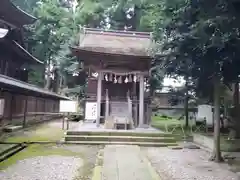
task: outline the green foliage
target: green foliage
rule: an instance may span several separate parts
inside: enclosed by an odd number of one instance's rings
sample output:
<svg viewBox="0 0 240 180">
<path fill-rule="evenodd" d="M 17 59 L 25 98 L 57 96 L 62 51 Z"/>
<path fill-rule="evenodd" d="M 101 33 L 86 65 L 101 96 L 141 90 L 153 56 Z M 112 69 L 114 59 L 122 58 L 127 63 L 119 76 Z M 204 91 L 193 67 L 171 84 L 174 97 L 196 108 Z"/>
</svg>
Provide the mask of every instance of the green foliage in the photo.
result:
<svg viewBox="0 0 240 180">
<path fill-rule="evenodd" d="M 22 1 L 14 0 L 14 3 L 21 7 L 24 10 L 32 14 L 38 18 L 37 22 L 27 28 L 25 33 L 27 38 L 25 39 L 28 44 L 28 50 L 45 63 L 45 71 L 39 67 L 32 68 L 30 81 L 39 85 L 44 83 L 46 88 L 50 89 L 57 84 L 60 84 L 60 89 L 69 89 L 65 91 L 71 94 L 78 93 L 82 94 L 84 89 L 84 84 L 75 83 L 77 87 L 74 87 L 73 83 L 76 78 L 72 75 L 81 70 L 81 67 L 76 58 L 72 54 L 68 46 L 77 46 L 78 40 L 79 26 L 121 30 L 123 29 L 141 31 L 152 31 L 154 28 L 157 29 L 157 24 L 162 18 L 162 13 L 159 9 L 163 8 L 163 3 L 156 0 L 89 0 L 84 0 L 78 1 L 78 5 L 75 9 L 72 5 L 73 1 L 51 0 L 36 0 Z M 163 77 L 161 67 L 152 71 L 152 77 L 149 82 L 151 89 L 161 89 L 161 84 Z M 53 65 L 54 69 L 50 69 Z"/>
<path fill-rule="evenodd" d="M 237 57 L 239 53 L 239 25 L 237 22 L 239 18 L 238 10 L 239 6 L 239 1 L 211 1 L 211 3 L 205 0 L 195 1 L 171 0 L 173 1 L 162 1 L 162 5 L 159 9 L 162 13 L 162 17 L 155 25 L 154 37 L 156 41 L 156 63 L 157 65 L 161 64 L 166 71 L 165 73 L 172 76 L 176 75 L 181 76 L 190 77 L 194 88 L 198 95 L 199 96 L 205 97 L 212 93 L 212 77 L 218 74 L 226 85 L 233 82 L 237 79 L 239 72 L 239 68 L 236 68 L 240 62 Z"/>
<path fill-rule="evenodd" d="M 39 0 L 11 0 L 15 5 L 21 8 L 28 13 L 32 14 L 32 13 L 37 5 L 37 2 L 38 4 Z"/>
</svg>

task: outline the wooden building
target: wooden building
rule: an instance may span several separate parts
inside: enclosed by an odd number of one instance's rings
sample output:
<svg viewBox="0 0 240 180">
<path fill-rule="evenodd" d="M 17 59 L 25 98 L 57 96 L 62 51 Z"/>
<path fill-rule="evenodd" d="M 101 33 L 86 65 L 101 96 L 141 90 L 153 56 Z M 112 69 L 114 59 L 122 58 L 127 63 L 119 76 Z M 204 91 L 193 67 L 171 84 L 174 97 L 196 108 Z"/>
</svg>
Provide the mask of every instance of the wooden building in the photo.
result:
<svg viewBox="0 0 240 180">
<path fill-rule="evenodd" d="M 145 85 L 147 82 L 152 58 L 147 54 L 151 43 L 150 33 L 142 32 L 110 31 L 111 30 L 106 31 L 100 29 L 86 28 L 81 30 L 80 37 L 79 46 L 71 48 L 78 57 L 88 75 L 87 95 L 86 104 L 89 102 L 96 102 L 97 111 L 96 120 L 97 127 L 103 121 L 107 127 L 112 128 L 123 125 L 128 126 L 128 128 L 143 127 L 148 126 L 150 120 L 148 111 L 150 102 L 149 98 L 146 94 L 145 89 Z"/>
<path fill-rule="evenodd" d="M 41 66 L 43 63 L 30 54 L 26 49 L 23 39 L 22 31 L 24 25 L 33 24 L 36 20 L 36 18 L 29 15 L 24 12 L 13 4 L 12 4 L 10 0 L 1 0 L 0 13 L 0 96 L 1 100 L 0 108 L 4 111 L 0 113 L 1 117 L 1 128 L 8 124 L 20 124 L 24 126 L 28 123 L 32 123 L 52 118 L 57 115 L 52 113 L 59 112 L 59 99 L 67 99 L 67 98 L 35 86 L 28 83 L 28 70 L 29 64 L 35 64 Z"/>
</svg>

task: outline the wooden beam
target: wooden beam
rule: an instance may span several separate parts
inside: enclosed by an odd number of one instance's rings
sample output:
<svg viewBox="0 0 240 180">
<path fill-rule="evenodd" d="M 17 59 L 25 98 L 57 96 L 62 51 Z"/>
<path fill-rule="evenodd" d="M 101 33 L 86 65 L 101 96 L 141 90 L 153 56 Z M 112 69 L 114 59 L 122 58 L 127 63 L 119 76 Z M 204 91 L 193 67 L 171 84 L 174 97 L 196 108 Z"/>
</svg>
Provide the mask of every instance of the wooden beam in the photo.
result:
<svg viewBox="0 0 240 180">
<path fill-rule="evenodd" d="M 113 73 L 117 75 L 123 75 L 130 74 L 145 75 L 149 75 L 149 72 L 147 71 L 127 71 L 119 69 L 111 70 L 106 69 L 102 69 L 101 71 L 100 69 L 100 72 L 105 73 Z"/>
</svg>

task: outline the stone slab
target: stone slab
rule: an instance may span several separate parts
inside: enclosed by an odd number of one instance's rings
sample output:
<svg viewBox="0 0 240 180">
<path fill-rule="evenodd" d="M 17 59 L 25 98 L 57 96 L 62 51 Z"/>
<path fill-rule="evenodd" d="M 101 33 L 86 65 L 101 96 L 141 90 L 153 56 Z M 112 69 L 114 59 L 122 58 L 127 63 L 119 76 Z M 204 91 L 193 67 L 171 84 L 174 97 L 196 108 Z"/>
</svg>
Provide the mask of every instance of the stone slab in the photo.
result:
<svg viewBox="0 0 240 180">
<path fill-rule="evenodd" d="M 127 145 L 107 145 L 104 150 L 102 176 L 101 180 L 152 180 L 153 178 L 147 164 L 145 162 L 142 155 L 139 147 L 137 146 L 131 145 L 133 146 Z"/>
<path fill-rule="evenodd" d="M 3 128 L 3 131 L 6 132 L 13 132 L 18 130 L 22 128 L 22 126 L 7 126 Z"/>
</svg>

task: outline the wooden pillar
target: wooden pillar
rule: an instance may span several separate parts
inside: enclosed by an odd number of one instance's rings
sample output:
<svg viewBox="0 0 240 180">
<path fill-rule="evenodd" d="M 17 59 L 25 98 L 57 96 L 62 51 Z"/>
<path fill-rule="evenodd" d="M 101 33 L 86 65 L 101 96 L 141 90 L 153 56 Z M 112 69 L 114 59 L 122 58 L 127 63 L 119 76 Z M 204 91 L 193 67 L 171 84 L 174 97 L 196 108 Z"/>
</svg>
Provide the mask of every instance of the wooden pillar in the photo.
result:
<svg viewBox="0 0 240 180">
<path fill-rule="evenodd" d="M 140 77 L 139 88 L 139 127 L 142 127 L 144 124 L 144 77 L 141 73 Z"/>
<path fill-rule="evenodd" d="M 130 95 L 130 93 L 128 90 L 127 95 L 128 107 L 129 119 L 131 123 L 131 127 L 132 129 L 133 127 L 132 126 L 134 126 L 134 124 L 132 124 L 132 118 L 133 120 L 132 113 L 132 103 Z"/>
<path fill-rule="evenodd" d="M 148 125 L 151 125 L 152 115 L 152 107 L 151 98 L 148 103 Z"/>
<path fill-rule="evenodd" d="M 12 121 L 13 114 L 15 110 L 15 107 L 13 101 L 14 103 L 14 94 L 11 93 L 11 97 L 10 108 L 10 119 L 11 123 Z M 13 111 L 13 110 L 14 110 L 14 111 Z"/>
<path fill-rule="evenodd" d="M 24 111 L 24 115 L 23 124 L 23 128 L 27 127 L 26 126 L 26 117 L 27 119 L 26 115 L 27 117 L 28 102 L 28 96 L 25 96 L 25 100 Z"/>
<path fill-rule="evenodd" d="M 106 98 L 105 111 L 105 119 L 107 119 L 109 115 L 109 102 L 108 89 L 106 89 Z"/>
<path fill-rule="evenodd" d="M 138 107 L 137 109 L 138 105 L 137 100 L 136 85 L 136 82 L 133 81 L 132 84 L 133 82 L 133 115 L 134 125 L 137 126 L 138 124 Z"/>
<path fill-rule="evenodd" d="M 45 108 L 46 104 L 44 97 L 43 99 L 43 110 L 42 119 L 44 122 L 45 118 L 46 106 Z"/>
<path fill-rule="evenodd" d="M 35 122 L 37 118 L 38 104 L 38 99 L 39 98 L 35 97 Z"/>
<path fill-rule="evenodd" d="M 97 91 L 97 117 L 96 124 L 98 128 L 100 124 L 100 119 L 101 111 L 100 113 L 101 109 L 101 104 L 102 88 L 102 72 L 99 72 L 98 76 Z"/>
</svg>

